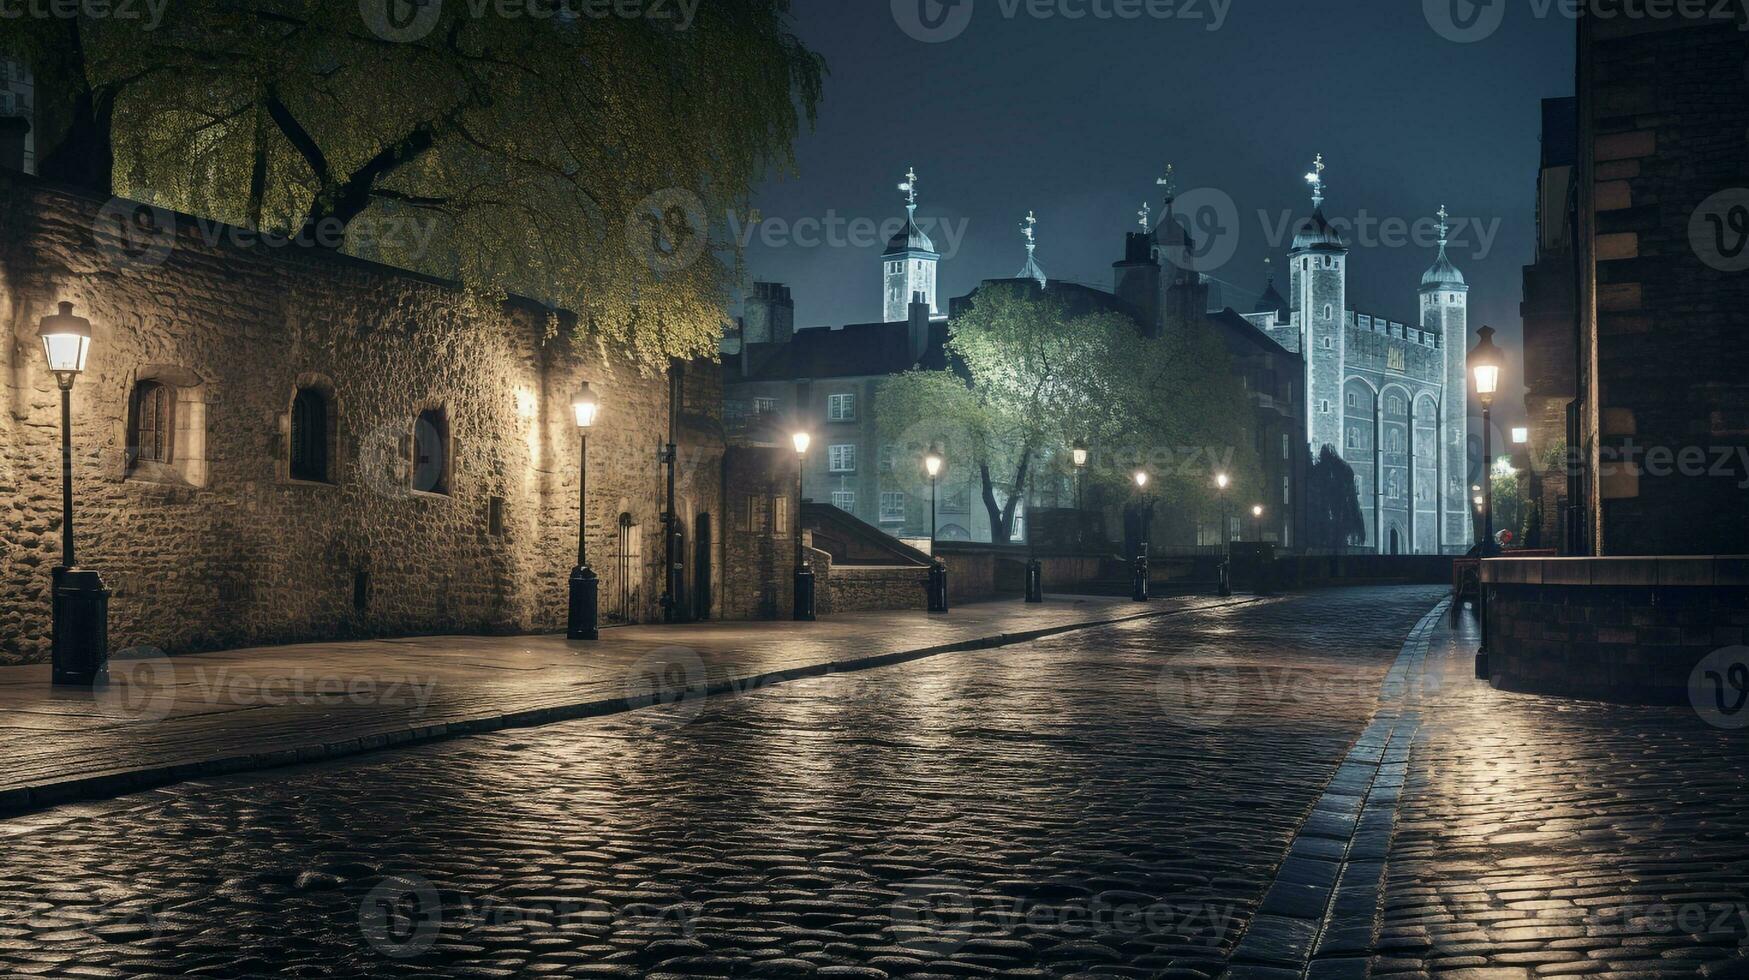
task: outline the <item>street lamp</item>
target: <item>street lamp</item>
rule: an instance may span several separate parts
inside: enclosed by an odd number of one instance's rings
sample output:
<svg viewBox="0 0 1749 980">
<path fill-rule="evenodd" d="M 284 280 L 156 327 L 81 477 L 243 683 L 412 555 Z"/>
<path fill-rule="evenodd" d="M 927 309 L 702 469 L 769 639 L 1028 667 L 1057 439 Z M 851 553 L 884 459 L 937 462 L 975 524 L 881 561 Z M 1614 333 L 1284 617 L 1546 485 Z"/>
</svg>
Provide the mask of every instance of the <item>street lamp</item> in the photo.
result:
<svg viewBox="0 0 1749 980">
<path fill-rule="evenodd" d="M 1034 604 L 1043 603 L 1042 578 L 1042 564 L 1036 555 L 1036 529 L 1030 526 L 1025 527 L 1028 550 L 1028 561 L 1026 566 L 1025 603 Z M 1029 467 L 1027 471 L 1027 480 L 1023 488 L 1022 501 L 1027 521 L 1031 520 L 1030 507 L 1032 502 L 1030 490 L 1034 488 L 1036 479 L 1033 469 Z"/>
<path fill-rule="evenodd" d="M 1262 543 L 1261 520 L 1265 510 L 1261 503 L 1253 506 L 1252 511 L 1252 515 L 1254 519 L 1254 534 L 1258 542 Z"/>
<path fill-rule="evenodd" d="M 1219 569 L 1218 594 L 1222 597 L 1231 596 L 1230 573 L 1231 554 L 1227 491 L 1230 484 L 1230 477 L 1225 473 L 1217 473 L 1216 482 L 1219 491 L 1221 515 L 1220 532 L 1221 559 Z"/>
<path fill-rule="evenodd" d="M 793 530 L 795 541 L 795 555 L 793 617 L 794 621 L 815 622 L 815 577 L 810 565 L 805 558 L 802 529 L 802 509 L 804 466 L 806 454 L 811 444 L 811 435 L 806 432 L 797 432 L 791 435 L 797 458 L 797 499 Z"/>
<path fill-rule="evenodd" d="M 73 480 L 70 397 L 75 378 L 85 370 L 92 341 L 90 320 L 74 315 L 72 302 L 59 302 L 58 313 L 43 317 L 38 328 L 49 370 L 55 375 L 61 394 L 62 521 L 62 562 L 52 570 L 52 684 L 90 686 L 107 680 L 108 640 L 107 622 L 109 593 L 97 571 L 77 568 L 73 524 Z"/>
<path fill-rule="evenodd" d="M 577 563 L 570 578 L 567 639 L 593 641 L 599 639 L 598 616 L 598 576 L 588 564 L 586 556 L 588 435 L 597 418 L 600 406 L 598 398 L 587 380 L 571 401 L 581 438 L 579 480 L 579 522 Z"/>
<path fill-rule="evenodd" d="M 1483 463 L 1482 512 L 1483 538 L 1478 551 L 1479 557 L 1485 559 L 1496 552 L 1493 536 L 1492 483 L 1491 408 L 1498 389 L 1503 360 L 1502 350 L 1493 343 L 1494 329 L 1484 326 L 1478 330 L 1478 343 L 1468 354 L 1468 365 L 1474 380 L 1476 392 L 1483 406 Z M 1490 675 L 1487 650 L 1488 614 L 1487 590 L 1482 583 L 1481 570 L 1478 566 L 1478 601 L 1482 639 L 1476 657 L 1476 678 L 1488 679 Z"/>
<path fill-rule="evenodd" d="M 927 592 L 928 612 L 933 613 L 945 613 L 949 612 L 948 599 L 948 571 L 944 562 L 937 552 L 937 504 L 939 477 L 944 467 L 944 458 L 939 444 L 932 444 L 923 462 L 931 485 L 930 512 L 930 553 L 932 561 L 928 577 Z"/>
<path fill-rule="evenodd" d="M 1146 471 L 1138 470 L 1133 477 L 1142 501 L 1142 521 L 1139 552 L 1133 565 L 1132 600 L 1140 602 L 1150 601 L 1150 569 L 1149 562 L 1151 527 L 1154 503 L 1152 496 L 1147 491 L 1149 476 Z"/>
<path fill-rule="evenodd" d="M 1082 485 L 1082 476 L 1089 459 L 1089 452 L 1087 444 L 1083 439 L 1077 438 L 1072 445 L 1071 453 L 1074 467 L 1076 514 L 1076 542 L 1078 549 L 1084 545 L 1084 532 L 1085 518 Z"/>
</svg>

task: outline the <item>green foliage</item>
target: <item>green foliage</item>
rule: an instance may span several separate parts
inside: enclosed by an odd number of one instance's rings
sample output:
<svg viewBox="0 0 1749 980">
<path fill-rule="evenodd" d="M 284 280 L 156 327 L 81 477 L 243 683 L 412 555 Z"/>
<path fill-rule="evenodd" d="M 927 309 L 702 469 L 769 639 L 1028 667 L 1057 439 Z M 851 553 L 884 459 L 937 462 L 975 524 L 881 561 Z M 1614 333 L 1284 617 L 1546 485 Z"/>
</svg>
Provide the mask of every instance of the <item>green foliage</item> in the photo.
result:
<svg viewBox="0 0 1749 980">
<path fill-rule="evenodd" d="M 475 15 L 469 3 L 440 4 L 428 32 L 402 43 L 373 32 L 357 3 L 328 0 L 178 0 L 155 31 L 118 17 L 7 21 L 0 48 L 30 58 L 54 121 L 45 158 L 52 175 L 112 186 L 122 195 L 249 227 L 288 232 L 344 227 L 348 252 L 493 290 L 518 292 L 575 310 L 595 340 L 627 349 L 644 365 L 714 353 L 739 258 L 722 225 L 768 169 L 792 167 L 791 143 L 819 101 L 824 65 L 790 31 L 789 0 L 712 0 L 683 31 L 672 21 L 614 16 L 553 17 L 554 0 L 530 0 L 522 16 Z M 113 171 L 98 158 L 113 149 Z"/>
<path fill-rule="evenodd" d="M 1331 446 L 1325 445 L 1313 460 L 1308 471 L 1306 491 L 1306 545 L 1313 549 L 1340 551 L 1348 547 L 1360 545 L 1365 541 L 1365 520 L 1361 510 L 1359 491 L 1352 468 Z"/>
<path fill-rule="evenodd" d="M 969 309 L 952 321 L 949 349 L 959 371 L 914 371 L 885 381 L 876 395 L 883 441 L 912 456 L 930 442 L 941 442 L 953 463 L 974 471 L 996 540 L 1007 540 L 1021 489 L 1045 467 L 1064 477 L 1073 469 L 1066 450 L 1078 438 L 1094 447 L 1087 482 L 1126 495 L 1135 468 L 1147 468 L 1156 482 L 1150 486 L 1170 505 L 1205 508 L 1214 496 L 1214 471 L 1224 468 L 1241 488 L 1259 471 L 1243 423 L 1250 416 L 1224 346 L 1211 330 L 1199 327 L 1180 337 L 1145 338 L 1132 318 L 1103 309 L 1076 310 L 1063 294 L 1018 283 L 980 289 Z"/>
<path fill-rule="evenodd" d="M 1513 547 L 1521 547 L 1524 543 L 1522 528 L 1525 516 L 1526 504 L 1524 483 L 1517 472 L 1496 470 L 1492 476 L 1492 501 L 1495 532 L 1510 529 L 1514 534 Z"/>
</svg>

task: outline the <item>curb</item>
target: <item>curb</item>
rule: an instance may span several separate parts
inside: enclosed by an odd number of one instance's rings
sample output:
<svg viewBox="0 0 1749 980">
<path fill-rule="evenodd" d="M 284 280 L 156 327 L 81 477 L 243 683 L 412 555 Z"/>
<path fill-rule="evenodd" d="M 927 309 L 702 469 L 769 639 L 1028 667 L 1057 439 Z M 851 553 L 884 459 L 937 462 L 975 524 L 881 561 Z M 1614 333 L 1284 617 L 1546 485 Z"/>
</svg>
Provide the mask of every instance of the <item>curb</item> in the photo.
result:
<svg viewBox="0 0 1749 980">
<path fill-rule="evenodd" d="M 334 741 L 202 760 L 159 765 L 0 790 L 0 819 L 67 803 L 106 799 L 195 779 L 326 761 L 381 750 L 466 736 L 618 714 L 661 703 L 658 699 L 609 698 L 580 703 L 496 714 L 431 725 L 389 728 Z M 1252 604 L 1264 597 L 1250 597 L 1186 609 L 1168 609 L 975 638 L 908 651 L 805 665 L 715 682 L 674 702 L 753 690 L 797 680 L 891 666 L 951 653 L 1000 648 L 1072 632 L 1208 609 Z"/>
</svg>

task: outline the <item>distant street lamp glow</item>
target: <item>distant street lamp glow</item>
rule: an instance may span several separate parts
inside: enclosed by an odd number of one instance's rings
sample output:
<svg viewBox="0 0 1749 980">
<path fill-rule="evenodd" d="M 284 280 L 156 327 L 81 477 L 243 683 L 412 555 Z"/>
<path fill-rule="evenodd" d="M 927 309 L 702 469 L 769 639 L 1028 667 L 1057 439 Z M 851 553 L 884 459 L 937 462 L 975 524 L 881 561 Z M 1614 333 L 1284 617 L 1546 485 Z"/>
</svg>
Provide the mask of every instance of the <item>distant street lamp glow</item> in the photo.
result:
<svg viewBox="0 0 1749 980">
<path fill-rule="evenodd" d="M 927 473 L 932 479 L 938 477 L 943 467 L 944 463 L 942 458 L 937 452 L 932 450 L 925 458 L 925 468 Z"/>
<path fill-rule="evenodd" d="M 792 433 L 792 441 L 797 457 L 797 497 L 792 529 L 795 542 L 795 557 L 792 612 L 794 621 L 810 622 L 816 620 L 815 603 L 816 580 L 810 564 L 806 558 L 803 545 L 802 504 L 804 489 L 805 456 L 811 444 L 811 434 L 804 431 Z"/>
<path fill-rule="evenodd" d="M 1526 427 L 1514 427 L 1511 431 L 1511 436 L 1513 444 L 1522 445 L 1528 443 L 1529 439 L 1529 429 Z"/>
<path fill-rule="evenodd" d="M 573 397 L 573 407 L 577 424 L 580 429 L 589 429 L 594 425 L 599 411 L 599 401 L 589 382 L 585 381 L 577 394 Z"/>
<path fill-rule="evenodd" d="M 598 418 L 600 401 L 587 380 L 573 397 L 574 416 L 581 435 L 579 479 L 579 521 L 577 562 L 569 579 L 567 639 L 591 641 L 599 639 L 598 618 L 598 601 L 599 579 L 588 563 L 586 554 L 587 510 L 588 434 Z"/>
<path fill-rule="evenodd" d="M 798 455 L 805 455 L 811 443 L 811 434 L 804 432 L 795 432 L 792 437 L 792 442 Z"/>
<path fill-rule="evenodd" d="M 1085 467 L 1088 461 L 1089 452 L 1086 444 L 1081 438 L 1074 441 L 1072 448 L 1072 457 L 1074 465 L 1078 468 Z"/>
<path fill-rule="evenodd" d="M 1144 471 L 1137 471 L 1134 475 L 1135 484 L 1140 488 L 1145 488 L 1149 481 L 1149 475 Z"/>
</svg>

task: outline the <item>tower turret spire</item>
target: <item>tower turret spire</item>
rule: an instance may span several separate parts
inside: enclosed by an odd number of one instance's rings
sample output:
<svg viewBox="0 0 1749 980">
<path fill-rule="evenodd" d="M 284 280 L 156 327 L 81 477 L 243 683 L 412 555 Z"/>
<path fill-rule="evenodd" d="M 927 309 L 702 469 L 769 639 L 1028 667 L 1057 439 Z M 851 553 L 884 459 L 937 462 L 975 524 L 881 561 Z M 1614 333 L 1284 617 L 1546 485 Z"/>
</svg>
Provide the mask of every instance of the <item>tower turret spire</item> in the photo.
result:
<svg viewBox="0 0 1749 980">
<path fill-rule="evenodd" d="M 1037 220 L 1033 211 L 1029 210 L 1026 218 L 1021 221 L 1019 226 L 1024 239 L 1027 256 L 1026 261 L 1016 278 L 1029 278 L 1035 280 L 1042 289 L 1046 284 L 1046 276 L 1036 262 L 1035 251 L 1037 246 L 1036 231 Z"/>
<path fill-rule="evenodd" d="M 909 219 L 914 221 L 917 204 L 917 177 L 913 166 L 907 170 L 904 181 L 898 185 L 898 189 L 906 195 L 906 207 Z"/>
<path fill-rule="evenodd" d="M 1315 209 L 1320 208 L 1325 199 L 1325 189 L 1324 172 L 1327 168 L 1323 157 L 1320 152 L 1316 157 L 1313 170 L 1307 173 L 1305 178 L 1312 190 L 1312 198 Z"/>
<path fill-rule="evenodd" d="M 1151 217 L 1151 204 L 1145 201 L 1138 212 L 1138 222 L 1145 233 L 1152 230 Z"/>
<path fill-rule="evenodd" d="M 1163 176 L 1157 179 L 1156 184 L 1164 189 L 1164 197 L 1167 212 L 1170 213 L 1172 204 L 1176 196 L 1176 181 L 1175 168 L 1173 164 L 1167 163 Z"/>
</svg>

